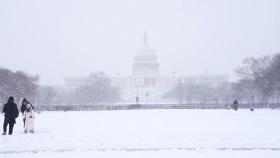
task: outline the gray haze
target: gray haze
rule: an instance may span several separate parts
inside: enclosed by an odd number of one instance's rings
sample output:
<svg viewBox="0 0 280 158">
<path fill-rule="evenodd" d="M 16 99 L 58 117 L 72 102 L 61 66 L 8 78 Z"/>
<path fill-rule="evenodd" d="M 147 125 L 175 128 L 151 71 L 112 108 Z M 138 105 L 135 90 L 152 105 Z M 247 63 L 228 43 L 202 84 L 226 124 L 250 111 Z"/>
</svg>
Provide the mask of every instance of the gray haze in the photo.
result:
<svg viewBox="0 0 280 158">
<path fill-rule="evenodd" d="M 112 74 L 119 72 L 123 74 L 130 74 L 132 70 L 131 66 L 135 52 L 142 45 L 144 30 L 148 30 L 149 41 L 157 53 L 161 72 L 166 74 L 172 72 L 188 75 L 206 73 L 204 72 L 233 74 L 233 70 L 240 64 L 243 58 L 250 56 L 257 56 L 276 53 L 280 51 L 280 0 L 274 0 L 143 0 L 103 0 L 97 1 L 87 0 L 0 0 L 0 66 L 15 70 L 23 70 L 32 74 L 40 74 L 42 84 L 61 84 L 64 76 L 79 75 L 86 75 L 90 72 L 97 71 L 105 71 Z"/>
</svg>

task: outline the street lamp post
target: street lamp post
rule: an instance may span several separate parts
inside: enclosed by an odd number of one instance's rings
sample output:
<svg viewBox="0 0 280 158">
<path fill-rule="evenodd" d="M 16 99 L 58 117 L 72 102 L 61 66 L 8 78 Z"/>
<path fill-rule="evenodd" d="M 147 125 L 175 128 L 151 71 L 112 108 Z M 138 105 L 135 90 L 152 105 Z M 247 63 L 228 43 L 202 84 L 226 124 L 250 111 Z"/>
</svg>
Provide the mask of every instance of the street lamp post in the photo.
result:
<svg viewBox="0 0 280 158">
<path fill-rule="evenodd" d="M 276 102 L 278 106 L 279 103 L 279 91 L 277 91 Z"/>
</svg>

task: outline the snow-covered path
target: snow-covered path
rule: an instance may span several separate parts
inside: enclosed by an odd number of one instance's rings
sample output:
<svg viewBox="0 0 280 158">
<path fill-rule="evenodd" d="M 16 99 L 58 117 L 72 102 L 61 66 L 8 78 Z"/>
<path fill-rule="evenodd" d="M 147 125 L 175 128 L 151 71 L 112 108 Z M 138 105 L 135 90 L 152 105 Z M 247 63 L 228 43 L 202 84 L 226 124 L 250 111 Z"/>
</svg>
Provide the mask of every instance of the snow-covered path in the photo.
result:
<svg viewBox="0 0 280 158">
<path fill-rule="evenodd" d="M 99 157 L 103 158 L 120 157 L 124 158 L 133 157 L 157 157 L 161 158 L 170 157 L 184 157 L 188 156 L 193 158 L 200 157 L 268 157 L 280 157 L 280 128 L 277 121 L 280 120 L 280 110 L 257 110 L 253 113 L 248 110 L 233 111 L 229 110 L 133 110 L 131 111 L 105 111 L 83 112 L 44 112 L 36 115 L 35 134 L 23 134 L 22 123 L 21 117 L 17 119 L 17 123 L 15 127 L 14 136 L 0 136 L 0 157 L 25 157 L 76 157 L 80 156 L 85 157 Z M 0 120 L 3 123 L 3 116 Z"/>
</svg>

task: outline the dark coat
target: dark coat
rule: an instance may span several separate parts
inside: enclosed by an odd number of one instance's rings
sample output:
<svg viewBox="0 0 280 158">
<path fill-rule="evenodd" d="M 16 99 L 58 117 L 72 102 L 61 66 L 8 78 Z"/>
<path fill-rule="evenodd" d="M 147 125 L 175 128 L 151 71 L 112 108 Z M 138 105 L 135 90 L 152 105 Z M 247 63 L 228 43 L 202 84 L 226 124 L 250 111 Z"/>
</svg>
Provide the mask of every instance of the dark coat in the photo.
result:
<svg viewBox="0 0 280 158">
<path fill-rule="evenodd" d="M 236 100 L 234 100 L 233 104 L 238 105 L 238 101 Z"/>
<path fill-rule="evenodd" d="M 236 100 L 234 100 L 232 107 L 233 105 L 233 109 L 237 110 L 238 108 L 238 101 Z"/>
<path fill-rule="evenodd" d="M 8 102 L 4 105 L 3 112 L 5 115 L 5 121 L 12 123 L 15 123 L 15 119 L 18 117 L 19 113 L 17 106 L 14 102 Z"/>
</svg>

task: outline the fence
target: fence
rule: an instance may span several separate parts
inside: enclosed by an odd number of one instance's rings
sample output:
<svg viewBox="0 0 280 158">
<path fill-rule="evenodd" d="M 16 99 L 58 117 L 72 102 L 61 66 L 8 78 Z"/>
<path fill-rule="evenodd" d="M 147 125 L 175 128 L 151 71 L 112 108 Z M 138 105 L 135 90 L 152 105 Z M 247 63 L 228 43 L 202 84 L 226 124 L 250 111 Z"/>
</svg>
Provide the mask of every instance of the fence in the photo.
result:
<svg viewBox="0 0 280 158">
<path fill-rule="evenodd" d="M 35 106 L 36 110 L 41 111 L 92 111 L 113 110 L 135 110 L 140 109 L 138 110 L 153 109 L 225 109 L 230 107 L 224 104 L 124 104 L 120 105 L 108 104 L 99 104 L 97 105 L 45 105 Z M 264 104 L 258 103 L 259 104 L 255 104 L 252 106 L 252 104 L 240 104 L 239 107 L 241 109 L 248 109 L 252 107 L 254 108 L 265 108 L 276 109 L 280 109 L 280 104 L 272 103 L 268 104 Z"/>
</svg>

